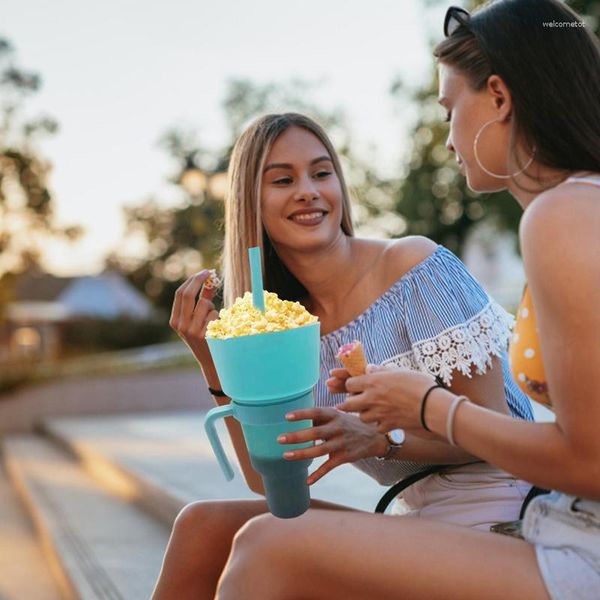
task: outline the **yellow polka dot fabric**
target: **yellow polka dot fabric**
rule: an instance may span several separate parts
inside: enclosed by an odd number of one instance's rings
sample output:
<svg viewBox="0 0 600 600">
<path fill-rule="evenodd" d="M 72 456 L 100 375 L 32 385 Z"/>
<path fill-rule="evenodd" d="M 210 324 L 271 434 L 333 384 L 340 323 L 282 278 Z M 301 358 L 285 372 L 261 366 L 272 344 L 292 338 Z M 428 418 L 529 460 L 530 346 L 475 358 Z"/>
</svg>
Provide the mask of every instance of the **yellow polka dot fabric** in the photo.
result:
<svg viewBox="0 0 600 600">
<path fill-rule="evenodd" d="M 539 341 L 539 336 L 531 296 L 526 286 L 518 311 L 509 350 L 510 363 L 513 376 L 519 386 L 530 398 L 544 405 L 551 406 Z"/>
</svg>

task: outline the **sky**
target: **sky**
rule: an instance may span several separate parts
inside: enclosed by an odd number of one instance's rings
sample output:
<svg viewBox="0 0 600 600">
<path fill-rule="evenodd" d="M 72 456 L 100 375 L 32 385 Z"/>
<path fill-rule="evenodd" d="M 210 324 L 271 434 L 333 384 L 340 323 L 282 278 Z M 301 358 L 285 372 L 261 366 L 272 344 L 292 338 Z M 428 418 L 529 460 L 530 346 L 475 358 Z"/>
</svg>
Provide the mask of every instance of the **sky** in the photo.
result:
<svg viewBox="0 0 600 600">
<path fill-rule="evenodd" d="M 391 83 L 398 75 L 410 87 L 430 81 L 433 63 L 427 37 L 441 29 L 445 3 L 426 14 L 422 0 L 305 0 L 295 3 L 270 0 L 144 0 L 55 0 L 2 0 L 0 34 L 14 45 L 17 66 L 40 73 L 43 83 L 41 91 L 26 102 L 29 114 L 49 114 L 59 122 L 59 132 L 38 145 L 53 167 L 49 184 L 54 195 L 57 225 L 82 224 L 87 234 L 75 245 L 51 244 L 43 256 L 47 268 L 59 276 L 99 272 L 103 258 L 123 238 L 122 206 L 155 197 L 168 206 L 181 201 L 180 192 L 166 180 L 175 173 L 175 166 L 157 143 L 163 133 L 173 127 L 187 127 L 197 132 L 204 145 L 218 149 L 228 140 L 221 106 L 228 79 L 245 77 L 258 83 L 285 82 L 295 78 L 321 82 L 314 92 L 317 103 L 327 109 L 340 107 L 346 113 L 359 153 L 367 153 L 382 172 L 392 175 L 409 143 L 409 128 L 416 111 L 394 100 L 389 93 Z"/>
</svg>

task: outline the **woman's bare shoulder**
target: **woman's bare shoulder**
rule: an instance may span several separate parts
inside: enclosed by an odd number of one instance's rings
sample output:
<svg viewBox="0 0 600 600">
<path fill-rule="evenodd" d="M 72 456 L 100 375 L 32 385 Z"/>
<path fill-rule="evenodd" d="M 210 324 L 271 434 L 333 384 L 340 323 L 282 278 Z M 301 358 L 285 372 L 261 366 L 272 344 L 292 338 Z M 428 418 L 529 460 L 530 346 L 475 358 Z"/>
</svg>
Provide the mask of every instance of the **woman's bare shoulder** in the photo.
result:
<svg viewBox="0 0 600 600">
<path fill-rule="evenodd" d="M 520 237 L 527 277 L 534 288 L 539 299 L 543 296 L 550 298 L 560 289 L 556 305 L 569 306 L 569 295 L 574 295 L 573 302 L 578 298 L 596 299 L 595 283 L 600 275 L 600 246 L 598 242 L 600 235 L 600 187 L 583 184 L 566 184 L 543 193 L 537 197 L 526 210 L 520 225 Z"/>
<path fill-rule="evenodd" d="M 352 242 L 356 256 L 356 264 L 363 263 L 370 288 L 381 293 L 388 289 L 410 270 L 433 254 L 438 246 L 431 240 L 422 236 L 408 236 L 403 238 L 390 240 L 376 239 L 354 238 Z"/>
<path fill-rule="evenodd" d="M 434 253 L 437 249 L 438 245 L 430 239 L 423 236 L 408 236 L 403 238 L 388 241 L 383 256 L 383 261 L 386 273 L 395 281 Z"/>
<path fill-rule="evenodd" d="M 571 252 L 580 253 L 597 248 L 597 241 L 600 235 L 600 186 L 574 182 L 565 184 L 549 190 L 539 195 L 526 209 L 520 224 L 520 238 L 524 253 L 543 250 L 546 256 L 550 256 L 555 252 L 559 255 Z"/>
</svg>

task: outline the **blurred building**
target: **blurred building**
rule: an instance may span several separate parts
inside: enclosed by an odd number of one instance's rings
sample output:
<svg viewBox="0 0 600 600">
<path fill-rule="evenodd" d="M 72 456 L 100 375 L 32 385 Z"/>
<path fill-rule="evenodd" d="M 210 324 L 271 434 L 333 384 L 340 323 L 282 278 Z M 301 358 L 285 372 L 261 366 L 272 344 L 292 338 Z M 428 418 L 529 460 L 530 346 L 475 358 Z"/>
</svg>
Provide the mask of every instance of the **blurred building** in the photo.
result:
<svg viewBox="0 0 600 600">
<path fill-rule="evenodd" d="M 71 320 L 84 318 L 103 319 L 113 319 L 121 317 L 143 320 L 152 317 L 153 308 L 149 301 L 119 273 L 106 273 L 96 276 L 61 278 L 46 274 L 24 275 L 17 283 L 14 295 L 15 300 L 5 308 L 5 321 L 0 327 L 0 361 L 26 358 L 51 359 L 60 355 L 61 343 L 61 325 Z"/>
</svg>

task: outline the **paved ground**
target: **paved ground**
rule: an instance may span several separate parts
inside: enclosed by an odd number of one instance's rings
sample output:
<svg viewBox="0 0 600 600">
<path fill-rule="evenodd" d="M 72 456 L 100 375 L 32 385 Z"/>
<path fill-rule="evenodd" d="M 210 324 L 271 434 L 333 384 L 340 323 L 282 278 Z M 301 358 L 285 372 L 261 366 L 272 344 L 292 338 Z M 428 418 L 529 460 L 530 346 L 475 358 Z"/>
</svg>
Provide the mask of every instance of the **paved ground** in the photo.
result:
<svg viewBox="0 0 600 600">
<path fill-rule="evenodd" d="M 203 428 L 205 410 L 165 413 L 55 418 L 45 424 L 49 435 L 9 436 L 5 442 L 5 450 L 12 476 L 25 491 L 36 522 L 43 523 L 40 533 L 56 564 L 62 564 L 63 580 L 76 587 L 82 598 L 97 598 L 90 590 L 107 589 L 120 592 L 115 597 L 137 600 L 148 596 L 156 578 L 173 519 L 185 504 L 197 500 L 221 500 L 259 497 L 248 489 L 235 461 L 235 456 L 223 425 L 218 426 L 225 450 L 234 465 L 234 481 L 226 481 L 214 457 Z M 0 471 L 0 600 L 58 600 L 57 591 L 23 508 Z M 354 467 L 344 464 L 311 488 L 311 496 L 371 512 L 384 489 Z M 64 446 L 77 455 L 79 463 L 61 450 Z M 319 461 L 315 461 L 310 470 L 316 469 Z M 160 513 L 161 520 L 149 517 Z"/>
<path fill-rule="evenodd" d="M 61 596 L 39 544 L 30 519 L 7 479 L 3 469 L 0 464 L 0 599 L 5 600 L 19 599 L 38 600 L 59 600 Z"/>
<path fill-rule="evenodd" d="M 74 377 L 26 387 L 7 395 L 0 396 L 0 433 L 31 431 L 41 419 L 50 416 L 73 415 L 87 415 L 195 409 L 207 409 L 214 405 L 198 368 L 111 376 L 82 378 Z"/>
<path fill-rule="evenodd" d="M 159 487 L 166 489 L 184 504 L 196 500 L 247 498 L 258 498 L 247 487 L 237 465 L 235 455 L 224 426 L 218 427 L 225 450 L 234 468 L 235 476 L 231 482 L 226 481 L 213 453 L 204 431 L 203 423 L 205 411 L 190 411 L 155 414 L 110 416 L 91 418 L 74 418 L 54 420 L 50 426 L 53 435 L 69 441 L 71 445 L 83 451 L 86 456 L 102 456 L 108 460 L 124 467 L 130 472 L 138 473 Z M 311 487 L 312 498 L 319 498 L 369 511 L 373 510 L 379 498 L 387 490 L 352 466 L 344 464 Z M 310 471 L 314 471 L 323 459 L 313 461 Z"/>
<path fill-rule="evenodd" d="M 108 459 L 142 475 L 170 492 L 181 504 L 198 499 L 256 498 L 248 489 L 237 467 L 228 437 L 221 427 L 223 443 L 237 473 L 233 482 L 227 482 L 220 471 L 204 433 L 203 418 L 205 411 L 214 405 L 198 368 L 90 378 L 71 378 L 26 388 L 0 398 L 0 434 L 18 431 L 30 431 L 43 419 L 50 417 L 68 417 L 55 422 L 64 435 L 83 443 Z M 0 575 L 9 562 L 14 571 L 12 578 L 0 577 L 0 598 L 22 598 L 40 600 L 55 600 L 58 596 L 46 563 L 32 533 L 31 524 L 0 471 Z M 311 488 L 311 497 L 324 499 L 368 511 L 372 510 L 385 489 L 350 465 L 343 465 Z M 550 420 L 554 415 L 535 404 L 537 420 Z M 317 468 L 319 461 L 314 461 L 311 471 Z"/>
</svg>

